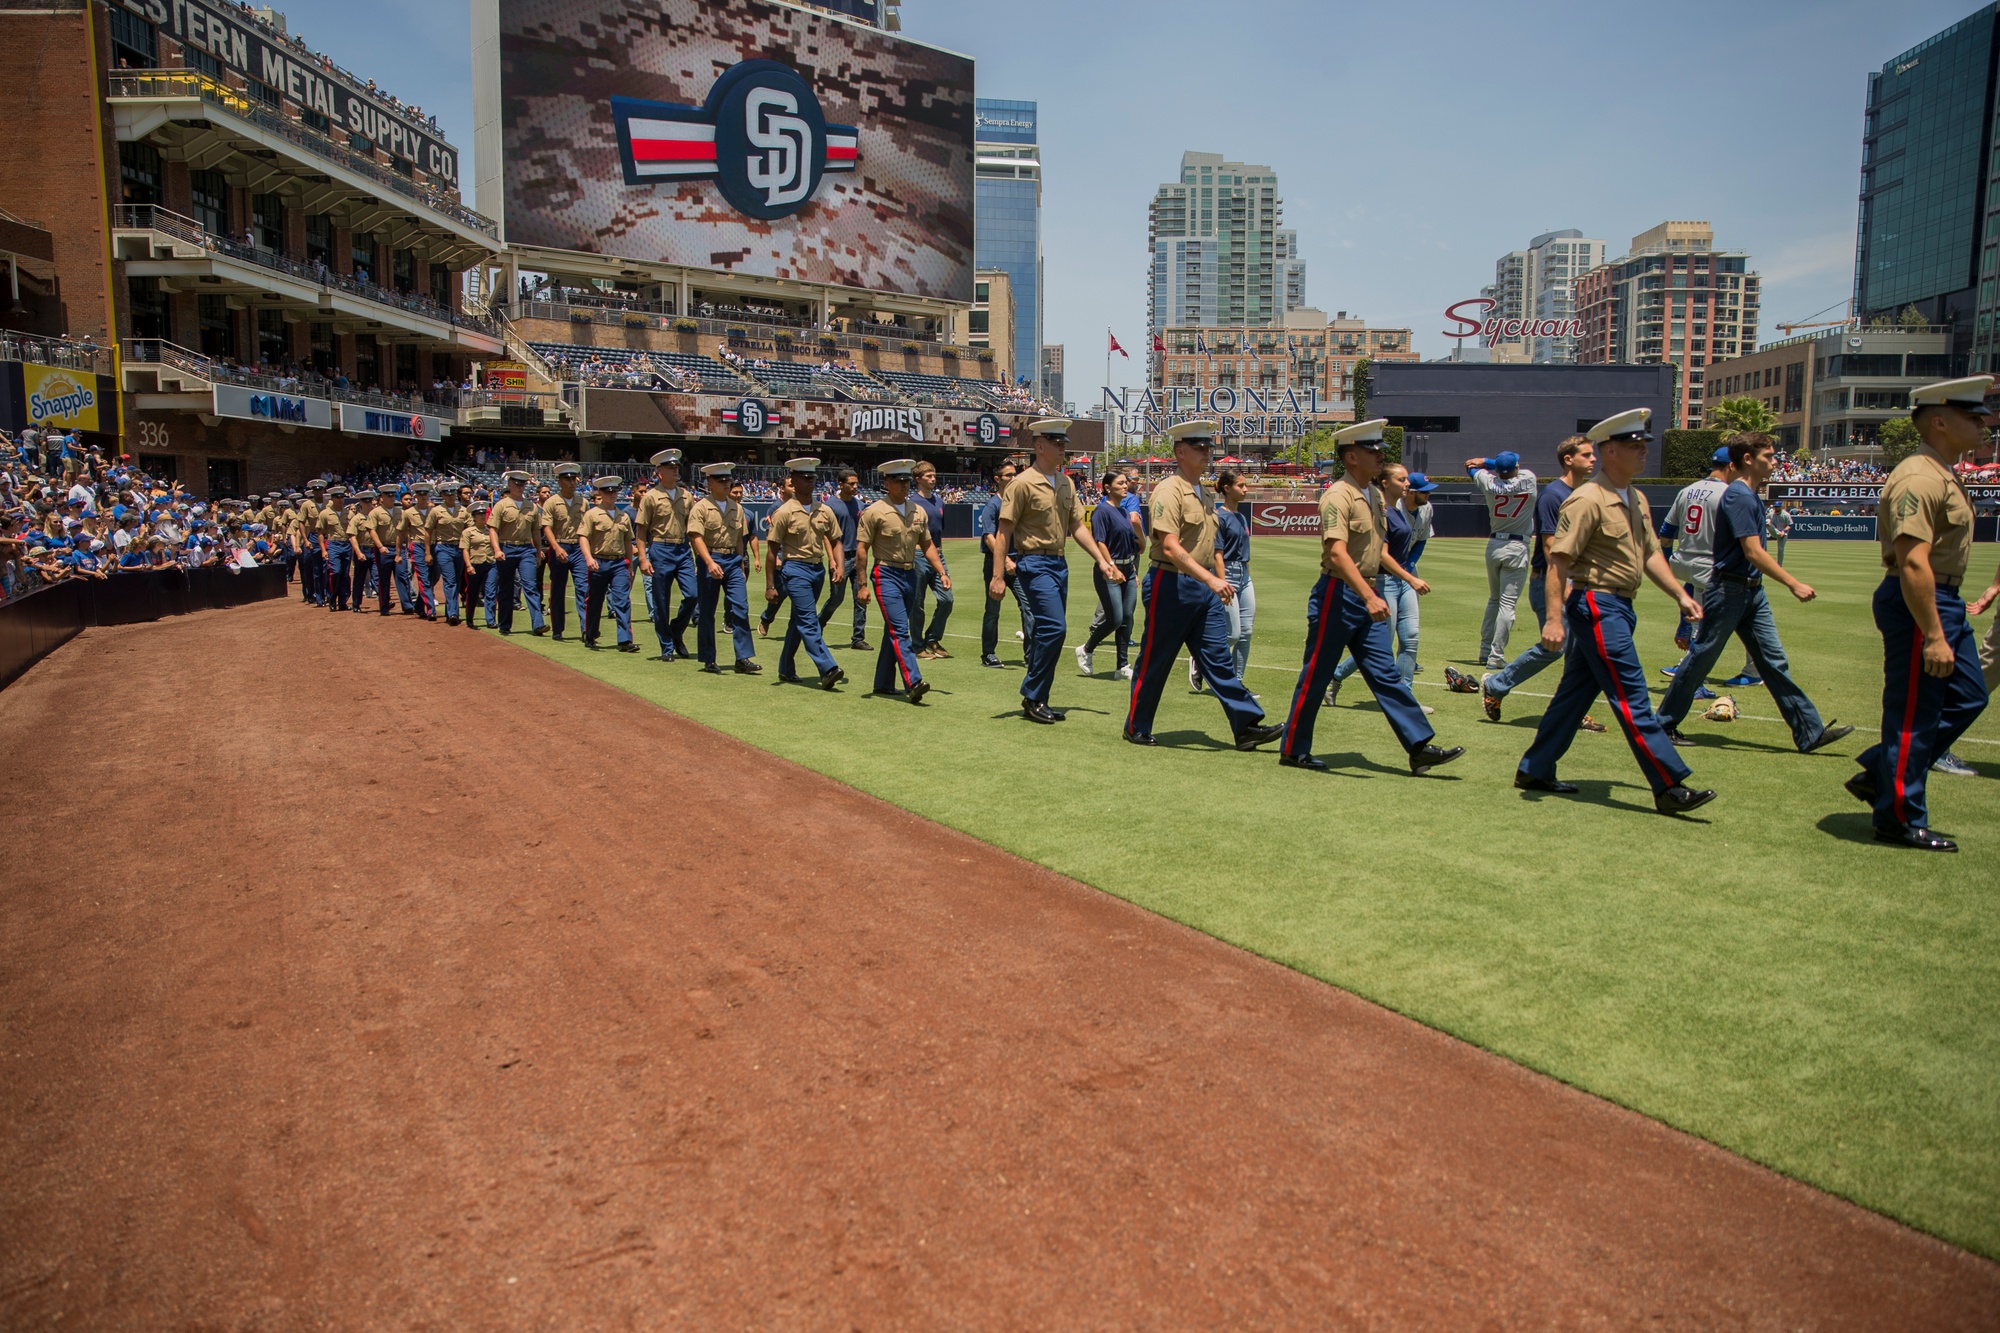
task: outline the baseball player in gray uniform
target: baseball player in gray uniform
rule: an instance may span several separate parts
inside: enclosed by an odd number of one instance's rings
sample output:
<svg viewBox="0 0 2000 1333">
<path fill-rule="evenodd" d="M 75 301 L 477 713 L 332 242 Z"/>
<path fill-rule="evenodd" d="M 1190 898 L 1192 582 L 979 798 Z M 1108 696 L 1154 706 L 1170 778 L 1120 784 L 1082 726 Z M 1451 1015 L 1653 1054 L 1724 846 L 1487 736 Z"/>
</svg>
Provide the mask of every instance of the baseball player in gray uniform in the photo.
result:
<svg viewBox="0 0 2000 1333">
<path fill-rule="evenodd" d="M 1696 602 L 1703 600 L 1711 577 L 1714 554 L 1714 529 L 1723 496 L 1732 478 L 1727 447 L 1719 447 L 1712 457 L 1712 473 L 1685 486 L 1676 496 L 1658 531 L 1673 571 Z M 1675 629 L 1675 645 L 1691 656 L 1692 629 L 1684 615 Z M 1722 684 L 1734 686 L 1759 683 L 1756 670 L 1746 655 L 1745 669 Z M 1671 680 L 1687 659 L 1681 664 L 1660 669 Z"/>
<path fill-rule="evenodd" d="M 1506 649 L 1515 618 L 1517 603 L 1528 580 L 1533 553 L 1537 483 L 1532 471 L 1521 468 L 1518 454 L 1508 450 L 1492 458 L 1467 459 L 1466 469 L 1489 513 L 1490 533 L 1485 555 L 1490 594 L 1482 618 L 1479 660 L 1482 667 L 1499 668 L 1507 663 Z"/>
</svg>

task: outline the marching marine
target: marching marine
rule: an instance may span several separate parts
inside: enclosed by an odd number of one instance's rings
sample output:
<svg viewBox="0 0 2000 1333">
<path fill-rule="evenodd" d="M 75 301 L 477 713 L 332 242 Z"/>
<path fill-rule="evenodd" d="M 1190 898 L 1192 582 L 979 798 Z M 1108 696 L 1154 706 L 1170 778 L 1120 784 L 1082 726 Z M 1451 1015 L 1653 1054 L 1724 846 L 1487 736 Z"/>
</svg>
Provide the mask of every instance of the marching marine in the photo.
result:
<svg viewBox="0 0 2000 1333">
<path fill-rule="evenodd" d="M 754 660 L 755 645 L 751 632 L 747 601 L 746 555 L 754 552 L 755 544 L 743 506 L 729 497 L 735 464 L 724 462 L 707 464 L 701 469 L 709 493 L 688 510 L 687 535 L 697 563 L 697 653 L 704 673 L 719 674 L 715 626 L 716 607 L 721 603 L 735 654 L 734 671 L 740 674 L 760 674 L 762 669 Z"/>
<path fill-rule="evenodd" d="M 950 587 L 928 525 L 927 510 L 910 497 L 914 460 L 886 461 L 878 470 L 887 496 L 864 509 L 858 527 L 857 558 L 865 551 L 871 566 L 870 578 L 856 594 L 867 600 L 871 587 L 884 621 L 884 642 L 878 654 L 873 694 L 895 695 L 899 675 L 909 703 L 918 704 L 931 688 L 918 669 L 912 624 L 920 588 L 916 562 L 921 557 L 930 567 L 941 588 Z"/>
<path fill-rule="evenodd" d="M 790 474 L 789 495 L 770 516 L 767 528 L 766 599 L 773 614 L 780 603 L 789 599 L 793 612 L 785 634 L 778 670 L 781 682 L 797 683 L 796 655 L 802 645 L 817 671 L 822 688 L 831 690 L 846 677 L 824 642 L 817 601 L 827 579 L 826 561 L 830 560 L 836 583 L 846 577 L 840 525 L 832 510 L 814 494 L 814 479 L 821 460 L 809 456 L 790 459 L 785 466 Z"/>
</svg>

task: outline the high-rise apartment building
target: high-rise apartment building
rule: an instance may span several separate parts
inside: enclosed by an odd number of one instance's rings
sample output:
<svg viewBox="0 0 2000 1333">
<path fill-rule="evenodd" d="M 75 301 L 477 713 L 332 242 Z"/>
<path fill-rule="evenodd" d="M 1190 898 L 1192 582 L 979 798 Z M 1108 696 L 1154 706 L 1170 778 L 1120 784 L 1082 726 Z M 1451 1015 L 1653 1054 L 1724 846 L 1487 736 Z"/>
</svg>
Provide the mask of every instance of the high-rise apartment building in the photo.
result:
<svg viewBox="0 0 2000 1333">
<path fill-rule="evenodd" d="M 1004 269 L 1009 276 L 1014 308 L 1012 352 L 1008 362 L 1016 376 L 1026 375 L 1033 383 L 1038 373 L 1043 320 L 1040 175 L 1037 103 L 980 98 L 975 103 L 976 204 L 975 261 L 976 269 Z"/>
<path fill-rule="evenodd" d="M 1576 342 L 1575 361 L 1582 364 L 1675 364 L 1678 369 L 1674 425 L 1698 427 L 1702 421 L 1705 369 L 1712 361 L 1732 358 L 1755 347 L 1760 277 L 1749 270 L 1747 253 L 1714 251 L 1712 226 L 1706 221 L 1669 221 L 1633 238 L 1628 254 L 1591 269 L 1574 283 L 1574 314 L 1583 324 L 1583 334 Z"/>
<path fill-rule="evenodd" d="M 1011 382 L 1019 375 L 1032 375 L 1034 370 L 1015 361 L 1018 327 L 1018 306 L 1013 294 L 1011 275 L 1005 268 L 979 268 L 975 270 L 974 303 L 967 316 L 967 342 L 972 348 L 993 348 L 996 366 L 1002 379 Z"/>
<path fill-rule="evenodd" d="M 1486 318 L 1525 321 L 1567 320 L 1575 316 L 1574 287 L 1576 279 L 1605 261 L 1605 244 L 1600 240 L 1585 237 L 1577 229 L 1566 229 L 1537 235 L 1525 250 L 1511 252 L 1496 261 L 1494 283 L 1481 291 L 1494 304 Z M 1575 338 L 1566 336 L 1537 336 L 1506 342 L 1496 338 L 1486 338 L 1486 345 L 1508 354 L 1504 359 L 1559 365 L 1575 361 Z"/>
<path fill-rule="evenodd" d="M 2000 26 L 1992 3 L 1898 56 L 1869 76 L 1864 132 L 1853 312 L 1864 324 L 1895 317 L 1912 305 L 1927 323 L 1951 328 L 1954 374 L 1994 369 L 2000 358 L 2000 196 L 1996 196 L 1996 59 L 2000 59 Z"/>
<path fill-rule="evenodd" d="M 1283 205 L 1271 167 L 1227 161 L 1217 154 L 1189 152 L 1183 154 L 1179 181 L 1160 186 L 1149 208 L 1149 330 L 1155 334 L 1177 326 L 1258 327 L 1280 324 L 1285 311 L 1304 305 L 1305 267 L 1297 255 L 1296 233 L 1279 228 Z"/>
<path fill-rule="evenodd" d="M 1041 377 L 1042 391 L 1048 400 L 1057 404 L 1066 402 L 1064 384 L 1064 344 L 1049 344 L 1041 347 Z"/>
</svg>

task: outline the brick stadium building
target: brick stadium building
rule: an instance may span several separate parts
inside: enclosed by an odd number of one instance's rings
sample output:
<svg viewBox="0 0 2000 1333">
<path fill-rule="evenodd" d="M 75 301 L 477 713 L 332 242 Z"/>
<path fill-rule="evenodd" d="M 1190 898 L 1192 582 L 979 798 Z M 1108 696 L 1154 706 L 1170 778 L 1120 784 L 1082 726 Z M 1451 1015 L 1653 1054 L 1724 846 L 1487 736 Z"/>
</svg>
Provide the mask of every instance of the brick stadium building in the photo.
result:
<svg viewBox="0 0 2000 1333">
<path fill-rule="evenodd" d="M 705 456 L 774 463 L 801 437 L 824 455 L 865 464 L 887 453 L 926 452 L 948 470 L 983 471 L 1036 409 L 1006 385 L 991 350 L 971 344 L 967 301 L 508 243 L 499 222 L 462 203 L 458 151 L 426 116 L 288 34 L 282 16 L 217 0 L 55 0 L 0 14 L 0 65 L 9 130 L 0 149 L 0 255 L 22 295 L 0 319 L 0 336 L 0 427 L 24 426 L 22 376 L 64 374 L 98 386 L 94 437 L 207 496 L 262 492 L 319 472 L 428 454 L 440 462 L 486 446 L 540 458 L 641 459 L 668 442 Z"/>
</svg>

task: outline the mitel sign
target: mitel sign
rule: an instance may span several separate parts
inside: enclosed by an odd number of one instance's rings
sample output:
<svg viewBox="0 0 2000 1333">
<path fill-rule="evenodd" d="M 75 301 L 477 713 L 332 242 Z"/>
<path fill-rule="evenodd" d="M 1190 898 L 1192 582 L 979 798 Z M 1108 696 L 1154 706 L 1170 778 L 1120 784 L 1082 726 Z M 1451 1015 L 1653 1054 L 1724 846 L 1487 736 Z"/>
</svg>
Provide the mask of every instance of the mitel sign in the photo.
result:
<svg viewBox="0 0 2000 1333">
<path fill-rule="evenodd" d="M 217 385 L 212 389 L 214 415 L 219 417 L 269 422 L 288 427 L 304 426 L 329 430 L 333 424 L 333 406 L 328 400 L 309 396 L 266 391 L 241 386 Z"/>
<path fill-rule="evenodd" d="M 1533 338 L 1580 337 L 1584 333 L 1582 319 L 1502 319 L 1485 317 L 1497 303 L 1493 299 L 1481 297 L 1455 303 L 1444 310 L 1445 318 L 1460 327 L 1442 332 L 1444 336 L 1456 339 L 1481 336 L 1491 342 L 1514 342 Z M 1458 312 L 1468 307 L 1476 307 L 1478 318 Z"/>
<path fill-rule="evenodd" d="M 885 431 L 903 434 L 912 440 L 920 442 L 925 440 L 924 418 L 921 410 L 906 408 L 857 408 L 850 412 L 849 430 L 851 435 L 859 436 L 867 433 Z"/>
</svg>

